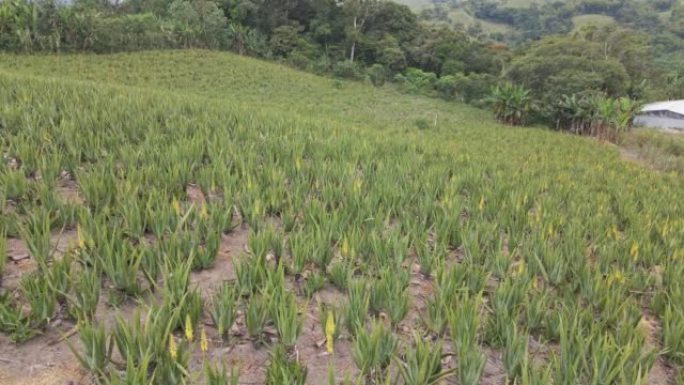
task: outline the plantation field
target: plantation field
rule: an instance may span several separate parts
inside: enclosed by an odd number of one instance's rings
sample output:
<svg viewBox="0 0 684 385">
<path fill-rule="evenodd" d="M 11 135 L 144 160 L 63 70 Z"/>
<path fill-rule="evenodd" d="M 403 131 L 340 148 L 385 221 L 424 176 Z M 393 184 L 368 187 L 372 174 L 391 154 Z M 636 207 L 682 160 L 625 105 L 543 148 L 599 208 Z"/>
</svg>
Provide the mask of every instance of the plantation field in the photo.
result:
<svg viewBox="0 0 684 385">
<path fill-rule="evenodd" d="M 431 0 L 396 0 L 397 3 L 405 5 L 409 7 L 413 10 L 415 11 L 419 11 L 424 8 L 430 7 L 433 4 Z"/>
<path fill-rule="evenodd" d="M 504 24 L 502 24 L 480 19 L 470 14 L 466 9 L 462 8 L 456 8 L 458 9 L 453 9 L 449 12 L 449 16 L 451 20 L 462 25 L 467 28 L 472 26 L 478 22 L 482 27 L 483 31 L 490 33 L 502 33 L 511 32 L 512 28 Z"/>
<path fill-rule="evenodd" d="M 0 210 L 0 384 L 192 384 L 257 383 L 281 384 L 376 383 L 421 384 L 684 384 L 683 181 L 677 174 L 659 173 L 622 159 L 616 146 L 536 128 L 513 128 L 495 124 L 484 111 L 384 88 L 318 77 L 248 58 L 203 51 L 170 51 L 112 55 L 0 56 Z"/>
<path fill-rule="evenodd" d="M 505 0 L 504 3 L 506 6 L 516 8 L 527 8 L 533 5 L 534 4 L 540 5 L 544 3 L 546 1 L 542 0 Z"/>
<path fill-rule="evenodd" d="M 373 88 L 354 82 L 342 82 L 305 73 L 293 71 L 285 67 L 244 57 L 208 51 L 187 51 L 181 55 L 171 52 L 145 52 L 141 53 L 92 56 L 73 55 L 51 56 L 0 56 L 0 69 L 10 72 L 38 76 L 130 86 L 140 89 L 176 92 L 222 100 L 232 108 L 281 116 L 285 111 L 288 117 L 301 120 L 316 120 L 324 124 L 334 121 L 342 122 L 347 126 L 370 126 L 381 129 L 415 128 L 415 121 L 421 119 L 444 126 L 453 127 L 462 119 L 477 120 L 483 117 L 483 112 L 468 107 L 439 102 L 429 98 L 408 96 L 390 88 Z"/>
<path fill-rule="evenodd" d="M 599 27 L 603 26 L 608 25 L 615 22 L 615 19 L 613 17 L 604 15 L 596 14 L 587 14 L 573 17 L 574 29 L 578 31 L 584 26 L 591 25 Z"/>
</svg>

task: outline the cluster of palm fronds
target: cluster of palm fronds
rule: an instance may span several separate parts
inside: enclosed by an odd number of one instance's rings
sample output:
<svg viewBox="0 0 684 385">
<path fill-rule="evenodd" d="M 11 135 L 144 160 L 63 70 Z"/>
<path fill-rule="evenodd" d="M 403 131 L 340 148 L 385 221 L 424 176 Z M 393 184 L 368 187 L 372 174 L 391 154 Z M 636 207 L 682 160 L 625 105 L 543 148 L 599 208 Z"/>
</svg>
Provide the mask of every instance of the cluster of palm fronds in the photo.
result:
<svg viewBox="0 0 684 385">
<path fill-rule="evenodd" d="M 634 116 L 639 112 L 641 104 L 627 97 L 623 97 L 616 99 L 610 98 L 603 95 L 574 95 L 565 95 L 554 107 L 553 113 L 556 123 L 556 127 L 560 129 L 566 129 L 572 133 L 599 137 L 614 141 L 618 135 L 631 129 Z"/>
</svg>

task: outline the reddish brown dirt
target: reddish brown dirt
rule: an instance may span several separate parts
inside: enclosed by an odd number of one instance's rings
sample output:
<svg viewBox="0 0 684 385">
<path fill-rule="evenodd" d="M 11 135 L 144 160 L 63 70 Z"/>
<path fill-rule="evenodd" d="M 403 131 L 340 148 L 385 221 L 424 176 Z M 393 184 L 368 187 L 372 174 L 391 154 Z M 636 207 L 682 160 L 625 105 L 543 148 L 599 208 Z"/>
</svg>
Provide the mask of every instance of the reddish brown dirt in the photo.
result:
<svg viewBox="0 0 684 385">
<path fill-rule="evenodd" d="M 63 175 L 63 176 L 59 178 L 55 187 L 56 193 L 64 203 L 75 205 L 81 205 L 85 202 L 84 198 L 81 194 L 77 183 L 67 175 Z"/>
<path fill-rule="evenodd" d="M 495 350 L 486 347 L 482 349 L 487 358 L 480 382 L 483 385 L 504 385 L 506 380 L 506 374 L 501 357 L 501 353 Z"/>
<path fill-rule="evenodd" d="M 84 385 L 89 383 L 89 377 L 82 369 L 65 342 L 51 344 L 71 329 L 71 325 L 66 324 L 48 328 L 44 334 L 20 345 L 13 344 L 6 335 L 0 333 L 0 383 L 4 385 L 27 385 L 31 384 L 50 385 L 60 385 L 65 384 Z M 70 341 L 74 344 L 78 343 L 78 337 L 71 337 Z"/>
<path fill-rule="evenodd" d="M 238 227 L 231 233 L 222 235 L 221 242 L 218 255 L 213 268 L 191 273 L 191 284 L 195 285 L 204 293 L 208 293 L 225 281 L 231 281 L 235 280 L 234 259 L 243 252 L 246 244 L 249 232 L 248 228 Z"/>
<path fill-rule="evenodd" d="M 189 202 L 193 203 L 197 206 L 203 205 L 206 201 L 205 197 L 200 187 L 194 184 L 189 184 L 191 185 L 186 186 L 186 194 Z"/>
<path fill-rule="evenodd" d="M 8 259 L 6 269 L 2 276 L 1 287 L 10 290 L 17 288 L 21 279 L 24 275 L 29 274 L 37 269 L 36 261 L 32 258 L 26 245 L 21 239 L 15 238 L 7 238 L 7 251 Z M 51 242 L 54 252 L 53 258 L 59 258 L 71 247 L 77 242 L 77 232 L 72 230 L 67 230 L 61 233 L 55 232 L 51 238 Z"/>
<path fill-rule="evenodd" d="M 659 320 L 648 311 L 644 311 L 644 314 L 638 326 L 640 331 L 645 335 L 648 348 L 658 351 L 662 349 L 660 342 L 660 334 L 661 328 Z M 675 376 L 675 369 L 670 367 L 663 356 L 658 356 L 648 376 L 648 385 L 666 385 L 672 383 L 672 380 Z"/>
</svg>

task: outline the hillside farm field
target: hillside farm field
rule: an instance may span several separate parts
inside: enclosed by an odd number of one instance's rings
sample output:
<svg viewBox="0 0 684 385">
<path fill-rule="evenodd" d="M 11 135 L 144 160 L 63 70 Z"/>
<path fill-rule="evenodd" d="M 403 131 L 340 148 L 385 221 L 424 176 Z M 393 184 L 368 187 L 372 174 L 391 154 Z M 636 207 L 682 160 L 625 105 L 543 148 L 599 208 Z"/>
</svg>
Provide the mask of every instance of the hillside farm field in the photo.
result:
<svg viewBox="0 0 684 385">
<path fill-rule="evenodd" d="M 659 173 L 622 159 L 616 146 L 537 128 L 514 128 L 497 125 L 481 110 L 359 83 L 322 78 L 231 54 L 202 51 L 169 51 L 114 55 L 0 56 L 0 359 L 0 384 L 357 384 L 684 384 L 684 182 L 678 174 Z"/>
</svg>

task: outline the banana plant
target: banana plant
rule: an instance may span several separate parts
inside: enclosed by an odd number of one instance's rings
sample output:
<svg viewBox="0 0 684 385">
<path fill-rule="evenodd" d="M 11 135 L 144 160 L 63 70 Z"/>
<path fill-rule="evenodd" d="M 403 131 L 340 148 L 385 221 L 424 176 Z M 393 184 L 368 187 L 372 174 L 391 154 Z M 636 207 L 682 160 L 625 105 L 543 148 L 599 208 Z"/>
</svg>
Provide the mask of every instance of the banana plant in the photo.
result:
<svg viewBox="0 0 684 385">
<path fill-rule="evenodd" d="M 487 100 L 491 104 L 494 111 L 495 118 L 500 122 L 516 126 L 525 124 L 528 115 L 532 109 L 532 101 L 530 91 L 521 86 L 514 85 L 510 83 L 495 86 L 492 90 L 491 94 Z"/>
</svg>

